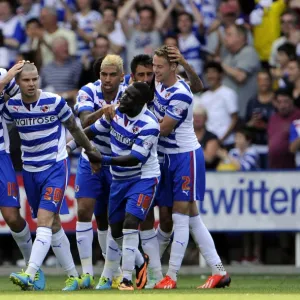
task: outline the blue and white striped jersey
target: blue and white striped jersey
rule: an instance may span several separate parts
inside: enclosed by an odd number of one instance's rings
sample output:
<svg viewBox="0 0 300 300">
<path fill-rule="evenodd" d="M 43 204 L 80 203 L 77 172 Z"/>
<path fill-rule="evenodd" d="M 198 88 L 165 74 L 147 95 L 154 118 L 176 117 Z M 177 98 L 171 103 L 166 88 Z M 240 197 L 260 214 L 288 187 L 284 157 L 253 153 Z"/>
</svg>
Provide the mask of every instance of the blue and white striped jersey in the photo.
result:
<svg viewBox="0 0 300 300">
<path fill-rule="evenodd" d="M 78 27 L 88 34 L 91 34 L 96 31 L 96 24 L 100 22 L 102 18 L 100 13 L 94 10 L 91 10 L 87 15 L 83 15 L 79 12 L 75 13 L 74 17 L 77 21 L 78 23 Z M 88 43 L 86 43 L 78 34 L 77 37 L 77 51 L 76 56 L 79 57 L 90 52 L 90 48 Z"/>
<path fill-rule="evenodd" d="M 11 97 L 15 96 L 19 91 L 19 86 L 16 84 L 15 79 L 12 79 L 4 88 L 2 92 L 0 94 L 0 153 L 5 150 L 8 154 L 9 152 L 9 139 L 5 121 L 2 118 L 2 112 L 5 104 L 5 100 L 4 96 L 7 95 Z M 1 80 L 6 77 L 7 71 L 4 69 L 0 68 L 0 80 Z"/>
<path fill-rule="evenodd" d="M 240 170 L 245 171 L 256 170 L 258 167 L 258 163 L 259 157 L 257 152 L 255 148 L 253 147 L 249 147 L 242 154 L 241 152 L 238 148 L 234 148 L 230 150 L 228 154 L 232 157 L 239 161 L 241 168 Z"/>
<path fill-rule="evenodd" d="M 127 180 L 131 178 L 138 178 L 143 179 L 148 178 L 152 178 L 160 176 L 160 170 L 157 155 L 157 147 L 159 132 L 159 124 L 157 118 L 145 106 L 140 113 L 140 114 L 133 118 L 130 118 L 116 109 L 116 114 L 113 120 L 108 121 L 103 117 L 91 126 L 91 130 L 100 137 L 104 134 L 109 133 L 112 152 L 113 157 L 123 156 L 131 154 L 140 160 L 140 162 L 137 166 L 129 167 L 111 166 L 111 172 L 114 179 L 121 180 Z"/>
<path fill-rule="evenodd" d="M 21 144 L 23 167 L 26 171 L 33 172 L 38 172 L 46 170 L 55 163 L 64 159 L 68 156 L 66 149 L 66 128 L 61 124 L 71 118 L 72 112 L 65 100 L 58 95 L 41 91 L 40 97 L 33 108 L 30 110 L 26 108 L 21 98 L 21 94 L 18 94 L 6 103 L 3 112 L 3 116 L 7 122 L 15 122 L 17 128 L 21 139 Z"/>
<path fill-rule="evenodd" d="M 159 153 L 172 154 L 188 152 L 198 149 L 200 147 L 195 134 L 193 126 L 193 96 L 187 83 L 182 80 L 177 80 L 173 86 L 169 87 L 166 87 L 162 84 L 158 82 L 155 88 L 154 103 L 153 109 L 155 115 L 160 121 L 166 115 L 178 121 L 178 123 L 170 134 L 166 137 L 160 136 L 158 144 L 158 149 Z"/>
<path fill-rule="evenodd" d="M 119 85 L 119 89 L 117 94 L 114 100 L 108 103 L 104 100 L 104 96 L 101 89 L 101 82 L 102 81 L 98 80 L 93 83 L 89 83 L 81 88 L 78 93 L 77 98 L 77 102 L 75 106 L 75 111 L 79 116 L 81 112 L 86 111 L 94 112 L 100 109 L 107 104 L 117 104 L 123 93 L 127 87 L 127 86 L 122 83 Z M 100 137 L 96 137 L 93 141 L 96 148 L 104 155 L 111 155 L 111 151 L 109 133 L 107 133 Z M 88 159 L 83 149 L 82 155 L 87 161 Z"/>
</svg>

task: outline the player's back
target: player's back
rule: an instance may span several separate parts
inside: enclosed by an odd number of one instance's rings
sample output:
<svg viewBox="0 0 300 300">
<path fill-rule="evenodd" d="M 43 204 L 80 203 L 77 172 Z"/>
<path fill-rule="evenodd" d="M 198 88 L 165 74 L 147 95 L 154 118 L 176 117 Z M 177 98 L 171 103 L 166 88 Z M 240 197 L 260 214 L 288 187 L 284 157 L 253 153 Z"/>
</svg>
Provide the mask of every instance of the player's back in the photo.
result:
<svg viewBox="0 0 300 300">
<path fill-rule="evenodd" d="M 173 131 L 166 137 L 160 136 L 158 144 L 158 149 L 160 153 L 173 154 L 187 152 L 195 150 L 200 147 L 195 134 L 193 124 L 193 95 L 187 83 L 182 80 L 177 80 L 173 86 L 166 88 L 163 84 L 159 83 L 156 85 L 154 99 L 153 103 L 154 105 L 153 109 L 156 116 L 160 121 L 166 115 L 178 121 Z"/>
<path fill-rule="evenodd" d="M 104 98 L 104 96 L 101 87 L 102 84 L 100 80 L 98 80 L 92 83 L 89 83 L 81 88 L 78 93 L 77 98 L 77 102 L 75 106 L 75 111 L 78 115 L 82 112 L 87 111 L 94 112 L 100 109 L 107 104 L 117 104 L 127 86 L 123 84 L 120 84 L 115 99 L 108 103 Z M 110 138 L 109 133 L 103 133 L 103 135 L 97 136 L 92 140 L 94 144 L 101 154 L 106 155 L 111 155 Z M 85 159 L 88 159 L 83 150 L 82 154 Z"/>
<path fill-rule="evenodd" d="M 61 123 L 65 121 L 72 115 L 72 111 L 63 98 L 56 94 L 41 91 L 40 97 L 34 106 L 30 109 L 25 106 L 21 98 L 21 94 L 18 94 L 6 103 L 3 113 L 4 118 L 9 122 L 15 121 L 15 123 L 21 139 L 21 145 L 23 166 L 26 171 L 35 172 L 46 170 L 57 161 L 61 161 L 67 157 L 66 146 L 65 128 Z"/>
</svg>

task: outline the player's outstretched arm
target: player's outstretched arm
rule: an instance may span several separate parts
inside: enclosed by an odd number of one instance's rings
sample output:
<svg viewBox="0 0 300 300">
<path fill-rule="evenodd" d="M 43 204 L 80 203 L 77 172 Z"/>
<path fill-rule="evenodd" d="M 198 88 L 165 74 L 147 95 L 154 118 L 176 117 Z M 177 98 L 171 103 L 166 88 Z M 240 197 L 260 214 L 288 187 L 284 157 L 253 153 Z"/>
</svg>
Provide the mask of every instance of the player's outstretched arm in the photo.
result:
<svg viewBox="0 0 300 300">
<path fill-rule="evenodd" d="M 101 155 L 93 146 L 90 142 L 89 139 L 83 131 L 78 127 L 74 117 L 72 114 L 71 116 L 67 121 L 63 122 L 64 126 L 69 130 L 75 141 L 75 142 L 86 150 L 86 153 L 90 161 L 94 163 L 98 163 L 101 162 Z"/>
<path fill-rule="evenodd" d="M 85 128 L 93 124 L 104 115 L 108 120 L 113 119 L 113 118 L 115 114 L 115 105 L 104 105 L 102 108 L 92 113 L 85 114 L 82 118 L 80 114 L 81 122 L 81 123 L 84 129 Z"/>
<path fill-rule="evenodd" d="M 112 165 L 124 167 L 129 167 L 138 165 L 138 164 L 142 162 L 139 159 L 132 155 L 128 155 L 124 156 L 115 157 L 107 156 L 102 156 L 102 165 Z"/>
</svg>

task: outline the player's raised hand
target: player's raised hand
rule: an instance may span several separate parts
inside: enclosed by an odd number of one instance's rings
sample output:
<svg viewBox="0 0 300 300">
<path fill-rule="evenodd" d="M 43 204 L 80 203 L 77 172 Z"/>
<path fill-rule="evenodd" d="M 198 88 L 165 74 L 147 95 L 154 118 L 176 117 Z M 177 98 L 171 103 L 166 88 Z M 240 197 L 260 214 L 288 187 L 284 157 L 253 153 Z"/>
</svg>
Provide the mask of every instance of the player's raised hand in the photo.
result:
<svg viewBox="0 0 300 300">
<path fill-rule="evenodd" d="M 12 67 L 7 73 L 6 78 L 9 83 L 16 75 L 22 71 L 25 61 L 20 61 Z"/>
<path fill-rule="evenodd" d="M 168 51 L 168 55 L 170 59 L 170 62 L 178 63 L 178 64 L 182 65 L 186 62 L 183 56 L 180 52 L 178 48 L 173 46 L 168 46 L 167 51 Z"/>
<path fill-rule="evenodd" d="M 104 105 L 101 109 L 101 110 L 105 116 L 105 117 L 107 120 L 111 120 L 113 119 L 115 115 L 115 111 L 116 107 L 115 105 L 111 105 L 107 104 L 108 105 Z"/>
</svg>

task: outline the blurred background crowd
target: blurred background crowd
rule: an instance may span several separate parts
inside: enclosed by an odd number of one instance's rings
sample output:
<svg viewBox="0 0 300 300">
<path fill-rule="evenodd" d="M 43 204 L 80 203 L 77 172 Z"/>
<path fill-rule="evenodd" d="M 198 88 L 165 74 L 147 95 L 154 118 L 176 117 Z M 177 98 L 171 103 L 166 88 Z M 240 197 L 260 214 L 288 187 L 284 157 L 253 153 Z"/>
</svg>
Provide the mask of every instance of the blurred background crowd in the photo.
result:
<svg viewBox="0 0 300 300">
<path fill-rule="evenodd" d="M 207 169 L 214 170 L 294 169 L 300 166 L 300 160 L 297 154 L 300 144 L 300 0 L 39 0 L 0 0 L 0 67 L 9 68 L 20 59 L 32 60 L 38 68 L 41 76 L 40 85 L 44 90 L 61 94 L 73 107 L 79 89 L 84 85 L 98 79 L 93 70 L 93 62 L 109 53 L 119 54 L 123 58 L 126 74 L 130 73 L 130 62 L 135 55 L 143 53 L 152 55 L 155 49 L 164 44 L 177 46 L 186 60 L 192 65 L 205 84 L 205 91 L 195 95 L 194 108 L 194 127 L 199 141 L 204 149 Z M 235 235 L 216 237 L 217 246 L 230 240 L 231 245 L 245 244 L 243 253 L 234 256 L 247 263 L 260 262 L 271 255 L 262 252 L 263 243 L 279 243 L 282 249 L 281 260 L 274 263 L 293 263 L 292 236 L 285 234 L 279 238 L 269 235 L 262 242 L 262 236 L 247 236 L 242 242 Z M 20 150 L 17 133 L 11 130 L 11 153 L 16 170 L 21 171 Z M 232 262 L 231 255 L 220 251 L 227 262 Z M 180 75 L 186 76 L 179 68 Z"/>
</svg>

